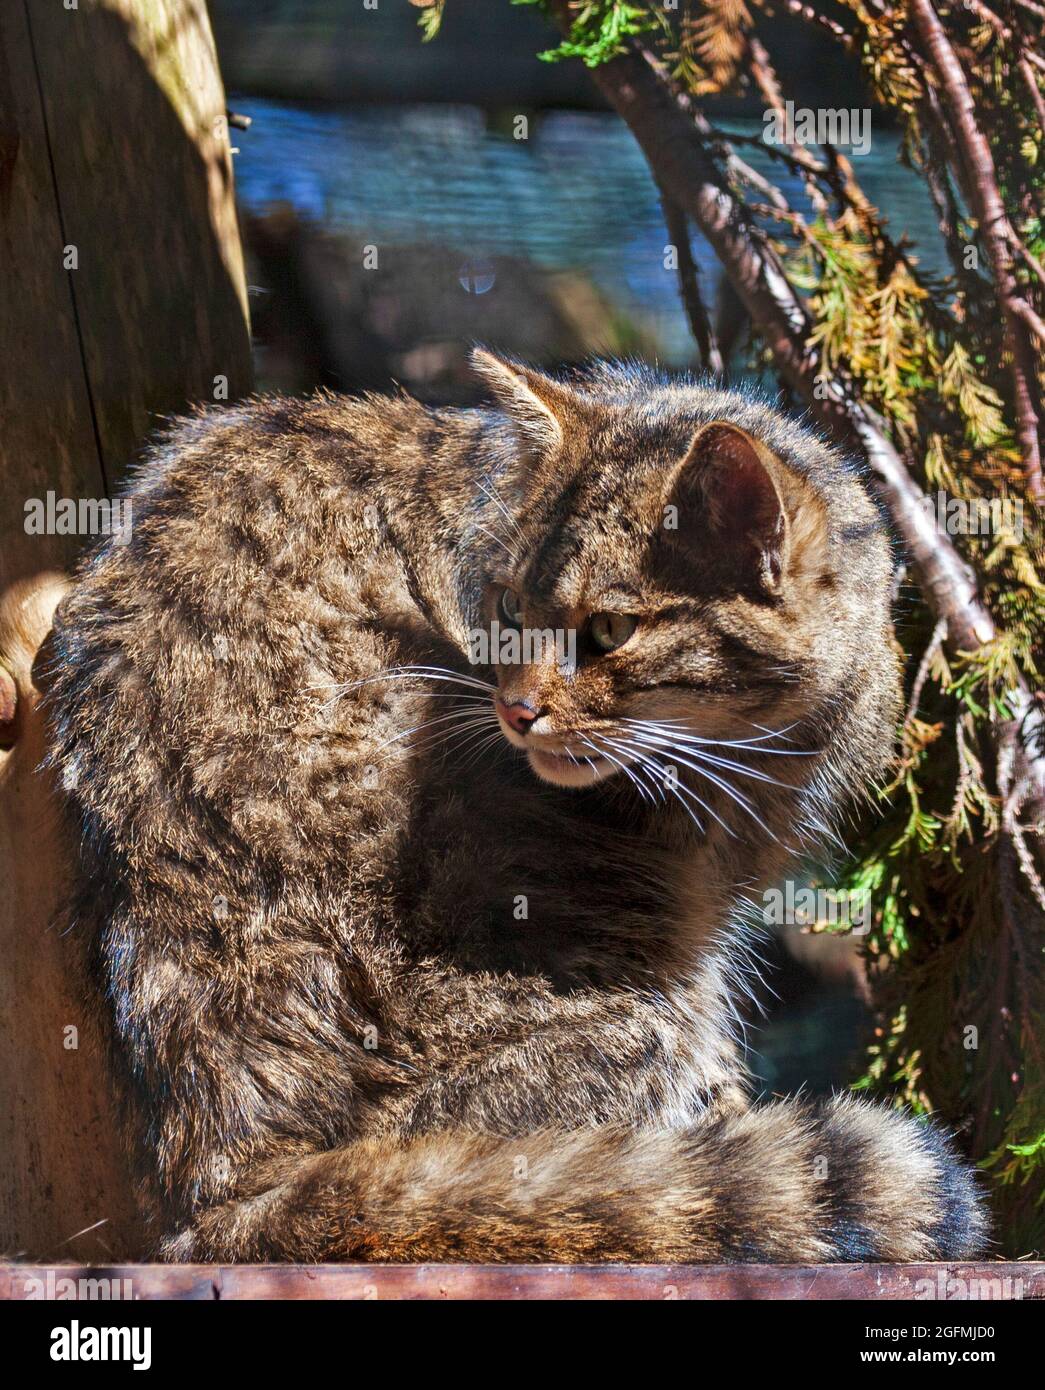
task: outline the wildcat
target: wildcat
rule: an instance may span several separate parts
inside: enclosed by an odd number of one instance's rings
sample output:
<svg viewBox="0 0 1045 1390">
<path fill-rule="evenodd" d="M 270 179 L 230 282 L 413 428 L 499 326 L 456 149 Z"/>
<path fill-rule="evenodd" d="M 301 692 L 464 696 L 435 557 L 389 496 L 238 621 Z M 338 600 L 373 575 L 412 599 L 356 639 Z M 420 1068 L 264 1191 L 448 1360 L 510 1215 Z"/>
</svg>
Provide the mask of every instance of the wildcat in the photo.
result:
<svg viewBox="0 0 1045 1390">
<path fill-rule="evenodd" d="M 986 1228 L 971 1177 L 933 1127 L 850 1098 L 750 1105 L 735 1023 L 746 953 L 743 918 L 887 761 L 897 709 L 899 671 L 890 632 L 891 551 L 879 515 L 855 473 L 818 439 L 759 400 L 610 363 L 562 381 L 478 349 L 473 359 L 495 402 L 478 410 L 429 410 L 407 397 L 264 399 L 183 421 L 150 454 L 132 491 L 133 531 L 86 560 L 56 623 L 52 758 L 82 828 L 82 885 L 71 910 L 71 933 L 89 946 L 160 1255 L 177 1260 L 790 1261 L 951 1259 L 978 1251 Z M 504 663 L 502 643 L 472 660 L 496 622 L 499 633 L 564 633 L 567 639 Z"/>
</svg>

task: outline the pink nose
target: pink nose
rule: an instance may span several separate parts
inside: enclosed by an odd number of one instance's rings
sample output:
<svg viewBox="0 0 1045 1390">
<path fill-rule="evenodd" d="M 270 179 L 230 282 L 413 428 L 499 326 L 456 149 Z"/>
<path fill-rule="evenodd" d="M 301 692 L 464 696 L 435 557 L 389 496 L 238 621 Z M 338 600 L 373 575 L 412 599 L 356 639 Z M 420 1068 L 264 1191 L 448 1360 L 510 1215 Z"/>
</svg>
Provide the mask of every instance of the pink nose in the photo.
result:
<svg viewBox="0 0 1045 1390">
<path fill-rule="evenodd" d="M 498 700 L 498 709 L 501 716 L 513 730 L 521 735 L 525 735 L 538 716 L 536 711 L 527 701 L 517 701 L 509 706 Z"/>
</svg>

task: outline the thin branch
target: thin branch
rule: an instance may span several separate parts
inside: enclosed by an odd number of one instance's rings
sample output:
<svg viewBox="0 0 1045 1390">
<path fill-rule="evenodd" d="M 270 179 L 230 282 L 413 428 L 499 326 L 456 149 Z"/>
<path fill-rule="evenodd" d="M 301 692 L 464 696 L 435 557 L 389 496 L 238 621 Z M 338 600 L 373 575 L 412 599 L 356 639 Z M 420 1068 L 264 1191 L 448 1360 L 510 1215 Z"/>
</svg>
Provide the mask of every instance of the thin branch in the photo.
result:
<svg viewBox="0 0 1045 1390">
<path fill-rule="evenodd" d="M 1019 69 L 1025 85 L 1031 97 L 1040 125 L 1045 127 L 1045 101 L 1028 56 L 1021 56 L 1018 61 Z"/>
<path fill-rule="evenodd" d="M 1019 814 L 1026 804 L 1039 820 L 1045 813 L 1045 806 L 1035 798 L 1035 788 L 1028 784 L 1026 776 L 1027 718 L 1041 707 L 1036 702 L 1020 717 L 1003 726 L 998 759 L 998 786 L 1001 803 L 1001 822 L 1003 831 L 1011 840 L 1020 869 L 1031 893 L 1045 911 L 1045 889 L 1026 838 L 1026 829 L 1020 821 Z"/>
<path fill-rule="evenodd" d="M 785 105 L 776 72 L 768 51 L 756 34 L 751 33 L 746 36 L 749 64 L 752 75 L 766 103 L 778 115 L 784 127 Z M 823 165 L 802 146 L 787 141 L 789 150 L 804 171 L 804 181 L 810 201 L 817 213 L 826 218 L 827 214 L 827 203 L 817 183 L 817 175 L 823 171 Z"/>
<path fill-rule="evenodd" d="M 915 675 L 904 721 L 904 727 L 908 726 L 916 716 L 922 693 L 931 668 L 932 663 L 947 634 L 947 622 L 941 617 L 937 622 Z"/>
<path fill-rule="evenodd" d="M 1024 299 L 1017 297 L 1012 300 L 1011 310 L 1023 320 L 1034 335 L 1045 345 L 1045 324 L 1040 317 Z"/>
<path fill-rule="evenodd" d="M 665 190 L 660 189 L 661 199 L 669 241 L 676 248 L 680 293 L 693 335 L 698 347 L 702 366 L 716 376 L 723 376 L 724 366 L 717 339 L 700 290 L 698 266 L 692 254 L 688 221 L 685 212 Z"/>
<path fill-rule="evenodd" d="M 1037 381 L 1037 367 L 1026 321 L 1016 307 L 1018 288 L 1007 231 L 1008 222 L 989 144 L 978 126 L 972 95 L 959 59 L 949 41 L 931 0 L 909 0 L 909 11 L 925 55 L 934 72 L 953 125 L 967 179 L 969 198 L 991 265 L 1004 320 L 1006 346 L 1010 357 L 1017 430 L 1031 497 L 1045 499 L 1040 450 L 1041 409 Z"/>
<path fill-rule="evenodd" d="M 941 153 L 939 133 L 933 124 L 928 123 L 925 148 L 919 146 L 913 153 L 924 176 L 937 219 L 938 226 L 957 284 L 969 291 L 970 272 L 965 262 L 966 241 L 959 229 L 961 214 L 946 161 Z"/>
<path fill-rule="evenodd" d="M 836 21 L 822 14 L 801 0 L 783 0 L 783 7 L 788 13 L 824 30 L 848 52 L 855 52 L 854 36 Z"/>
<path fill-rule="evenodd" d="M 1005 41 L 1012 41 L 1012 32 L 1000 17 L 982 0 L 963 0 L 965 7 L 977 15 L 992 28 Z"/>
<path fill-rule="evenodd" d="M 1007 227 L 1007 234 L 1012 244 L 1041 283 L 1045 286 L 1045 267 L 1033 254 L 1018 235 L 1010 223 Z"/>
<path fill-rule="evenodd" d="M 778 212 L 791 212 L 787 199 L 780 189 L 746 162 L 731 152 L 726 159 L 727 170 L 736 179 L 761 193 L 768 201 L 769 205 Z M 794 212 L 795 217 L 800 215 Z"/>
</svg>

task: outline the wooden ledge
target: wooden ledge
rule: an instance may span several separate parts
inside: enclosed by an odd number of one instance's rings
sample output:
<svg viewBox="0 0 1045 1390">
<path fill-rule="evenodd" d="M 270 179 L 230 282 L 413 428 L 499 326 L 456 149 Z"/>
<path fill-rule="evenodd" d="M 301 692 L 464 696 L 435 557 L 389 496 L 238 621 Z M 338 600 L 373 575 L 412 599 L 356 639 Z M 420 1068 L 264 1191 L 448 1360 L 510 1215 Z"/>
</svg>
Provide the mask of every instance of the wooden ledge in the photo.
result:
<svg viewBox="0 0 1045 1390">
<path fill-rule="evenodd" d="M 990 1301 L 1045 1300 L 1045 1263 L 996 1263 L 974 1264 L 776 1266 L 752 1265 L 618 1265 L 584 1266 L 540 1265 L 116 1265 L 110 1266 L 0 1264 L 0 1299 L 165 1300 L 353 1299 L 418 1300 L 608 1300 L 835 1300 Z"/>
</svg>

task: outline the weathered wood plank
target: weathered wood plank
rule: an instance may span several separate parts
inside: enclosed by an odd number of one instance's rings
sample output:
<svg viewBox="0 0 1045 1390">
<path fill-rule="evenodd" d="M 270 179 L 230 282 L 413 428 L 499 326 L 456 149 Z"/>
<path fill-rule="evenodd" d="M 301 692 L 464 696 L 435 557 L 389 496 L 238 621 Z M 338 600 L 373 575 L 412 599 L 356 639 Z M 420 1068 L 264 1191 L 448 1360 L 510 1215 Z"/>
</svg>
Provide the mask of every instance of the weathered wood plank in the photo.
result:
<svg viewBox="0 0 1045 1390">
<path fill-rule="evenodd" d="M 130 463 L 142 441 L 166 414 L 183 411 L 188 401 L 215 402 L 215 378 L 226 378 L 228 401 L 251 390 L 251 366 L 245 277 L 237 224 L 224 96 L 206 5 L 200 0 L 81 0 L 73 11 L 48 0 L 27 0 L 66 244 L 76 247 L 77 269 L 70 271 L 104 469 L 111 487 Z"/>
<path fill-rule="evenodd" d="M 88 1009 L 79 971 L 78 941 L 56 931 L 51 923 L 64 893 L 73 852 L 58 815 L 49 777 L 38 770 L 45 743 L 33 665 L 40 641 L 50 628 L 52 613 L 66 586 L 61 575 L 52 572 L 13 583 L 0 596 L 0 659 L 17 699 L 10 748 L 0 747 L 0 871 L 4 882 L 0 917 L 0 1246 L 6 1256 L 24 1253 L 31 1257 L 133 1258 L 140 1248 L 132 1184 L 122 1151 L 100 1033 Z M 76 1240 L 77 1233 L 93 1225 L 95 1229 Z"/>
<path fill-rule="evenodd" d="M 82 0 L 73 8 L 46 0 L 0 5 L 0 316 L 4 350 L 0 366 L 0 860 L 0 1251 L 7 1258 L 129 1259 L 142 1252 L 131 1185 L 119 1145 L 102 1049 L 78 975 L 78 940 L 53 928 L 72 852 L 63 840 L 50 785 L 36 769 L 44 748 L 34 661 L 67 570 L 94 523 L 26 529 L 26 505 L 64 499 L 92 504 L 81 514 L 90 518 L 163 413 L 182 410 L 190 400 L 214 400 L 214 377 L 228 378 L 228 400 L 250 388 L 250 355 L 243 270 L 236 225 L 222 87 L 205 5 L 199 0 Z"/>
<path fill-rule="evenodd" d="M 8 708 L 0 746 L 0 1156 L 0 1250 L 7 1256 L 96 1258 L 133 1258 L 140 1247 L 130 1236 L 137 1222 L 97 1039 L 70 969 L 69 953 L 51 925 L 72 853 L 62 834 L 48 781 L 36 770 L 44 748 L 32 665 L 62 588 L 61 575 L 83 543 L 77 535 L 27 533 L 25 503 L 48 496 L 101 499 L 105 492 L 73 304 L 62 255 L 63 237 L 27 13 L 21 4 L 0 6 L 0 233 L 4 262 L 0 291 L 3 354 L 0 376 L 0 662 Z M 68 1245 L 70 1236 L 104 1218 L 106 1226 Z"/>
<path fill-rule="evenodd" d="M 988 1301 L 1045 1300 L 1045 1263 L 998 1263 L 978 1264 L 778 1266 L 734 1265 L 729 1266 L 327 1265 L 208 1266 L 204 1265 L 51 1266 L 0 1265 L 0 1299 L 99 1297 L 102 1287 L 123 1299 L 314 1300 L 676 1300 L 909 1300 Z"/>
<path fill-rule="evenodd" d="M 65 497 L 103 497 L 103 484 L 67 274 L 63 268 L 61 227 L 50 166 L 48 137 L 43 118 L 26 13 L 22 5 L 0 6 L 0 243 L 3 259 L 0 294 L 3 352 L 0 379 L 0 593 L 15 580 L 48 568 L 59 568 L 71 562 L 82 542 L 75 537 L 28 535 L 24 524 L 26 500 L 45 497 L 48 488 Z"/>
</svg>

